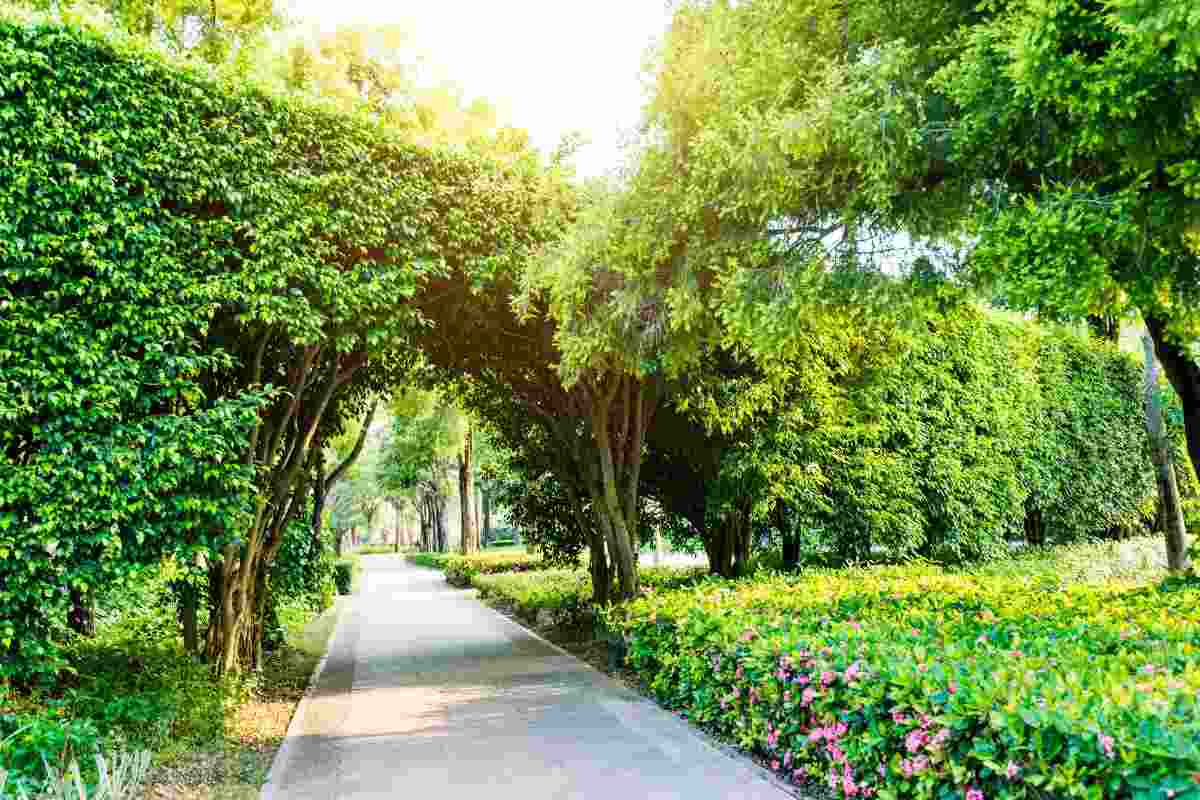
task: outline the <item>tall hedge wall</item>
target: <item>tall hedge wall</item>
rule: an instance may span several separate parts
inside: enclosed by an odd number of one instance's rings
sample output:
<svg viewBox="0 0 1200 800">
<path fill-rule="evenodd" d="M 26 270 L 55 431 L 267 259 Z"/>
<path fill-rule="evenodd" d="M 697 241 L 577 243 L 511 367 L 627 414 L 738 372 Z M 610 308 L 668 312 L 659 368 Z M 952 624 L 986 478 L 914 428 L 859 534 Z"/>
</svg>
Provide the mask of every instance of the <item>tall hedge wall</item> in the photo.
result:
<svg viewBox="0 0 1200 800">
<path fill-rule="evenodd" d="M 804 455 L 818 465 L 826 481 L 827 508 L 797 508 L 815 542 L 848 558 L 868 558 L 882 549 L 895 556 L 917 554 L 950 561 L 987 556 L 1002 551 L 1010 540 L 1066 542 L 1137 526 L 1151 507 L 1155 491 L 1146 442 L 1140 392 L 1141 374 L 1136 360 L 1108 345 L 1068 331 L 997 319 L 970 308 L 932 320 L 901 356 L 867 375 L 854 389 L 855 417 L 847 424 L 826 425 L 804 439 Z"/>
<path fill-rule="evenodd" d="M 165 553 L 221 552 L 232 565 L 261 528 L 255 517 L 283 519 L 303 496 L 307 453 L 321 445 L 297 433 L 329 408 L 341 409 L 392 379 L 408 360 L 407 337 L 416 319 L 409 302 L 423 274 L 449 266 L 488 262 L 516 250 L 538 204 L 526 192 L 536 179 L 471 156 L 423 149 L 404 142 L 368 118 L 214 79 L 114 36 L 55 25 L 10 22 L 0 14 L 0 679 L 44 676 L 56 667 L 54 642 L 75 596 Z M 294 419 L 279 447 L 268 430 L 252 447 L 252 431 L 274 419 Z M 324 393 L 325 380 L 335 393 L 288 416 L 291 396 Z M 314 364 L 311 381 L 292 366 Z"/>
</svg>

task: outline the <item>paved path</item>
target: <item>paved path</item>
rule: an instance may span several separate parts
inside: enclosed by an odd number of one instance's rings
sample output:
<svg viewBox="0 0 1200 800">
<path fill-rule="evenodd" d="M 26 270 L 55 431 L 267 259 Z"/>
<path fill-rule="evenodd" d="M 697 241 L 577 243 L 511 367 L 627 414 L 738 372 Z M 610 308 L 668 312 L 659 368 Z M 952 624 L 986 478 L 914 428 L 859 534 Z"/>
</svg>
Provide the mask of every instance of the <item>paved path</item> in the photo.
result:
<svg viewBox="0 0 1200 800">
<path fill-rule="evenodd" d="M 345 800 L 353 798 L 429 798 L 433 800 L 639 800 L 647 798 L 782 800 L 786 795 L 747 762 L 729 757 L 706 742 L 684 723 L 575 658 L 568 656 L 474 599 L 473 593 L 449 588 L 437 572 L 417 568 L 386 556 L 364 557 L 363 588 L 344 611 L 315 692 L 302 705 L 264 791 L 264 800 Z"/>
</svg>

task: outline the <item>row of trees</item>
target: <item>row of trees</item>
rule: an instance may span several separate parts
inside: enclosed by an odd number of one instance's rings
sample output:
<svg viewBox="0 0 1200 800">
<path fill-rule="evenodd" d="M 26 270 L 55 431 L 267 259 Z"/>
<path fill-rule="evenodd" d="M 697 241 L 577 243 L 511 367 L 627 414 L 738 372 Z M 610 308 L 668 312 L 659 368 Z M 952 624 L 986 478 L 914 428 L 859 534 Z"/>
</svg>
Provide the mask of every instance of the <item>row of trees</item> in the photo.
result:
<svg viewBox="0 0 1200 800">
<path fill-rule="evenodd" d="M 1064 321 L 1141 313 L 1178 399 L 1192 463 L 1199 458 L 1195 364 L 1194 121 L 1174 106 L 1198 67 L 1175 5 L 1010 2 L 1002 8 L 920 0 L 899 15 L 869 3 L 752 1 L 682 3 L 660 50 L 639 157 L 620 182 L 582 187 L 567 181 L 561 153 L 543 161 L 507 132 L 453 152 L 417 144 L 395 111 L 387 64 L 350 56 L 330 73 L 358 88 L 323 103 L 251 88 L 166 63 L 140 45 L 60 26 L 0 23 L 0 308 L 0 550 L 2 674 L 25 678 L 54 667 L 55 629 L 73 594 L 164 555 L 206 564 L 207 656 L 221 671 L 255 665 L 266 621 L 273 565 L 301 519 L 317 520 L 342 467 L 326 446 L 362 424 L 374 399 L 413 384 L 438 387 L 394 422 L 384 488 L 426 496 L 427 545 L 441 544 L 434 484 L 473 449 L 443 398 L 478 422 L 504 457 L 506 501 L 531 534 L 564 558 L 587 547 L 597 602 L 625 599 L 638 592 L 637 542 L 657 525 L 702 542 L 717 572 L 737 573 L 766 529 L 779 536 L 791 562 L 806 535 L 837 559 L 885 551 L 953 558 L 985 555 L 1018 529 L 1035 541 L 1129 526 L 1152 488 L 1134 367 L 1105 347 L 998 321 L 976 307 L 976 296 Z M 323 79 L 292 51 L 292 93 Z M 240 44 L 199 50 L 227 68 L 254 48 Z M 158 21 L 138 35 L 165 36 Z"/>
<path fill-rule="evenodd" d="M 505 264 L 546 234 L 538 219 L 560 207 L 554 179 L 534 158 L 495 160 L 412 145 L 372 116 L 297 97 L 285 98 L 172 64 L 134 41 L 76 28 L 0 21 L 0 71 L 3 75 L 0 288 L 0 417 L 4 422 L 0 471 L 0 641 L 4 676 L 25 679 L 54 670 L 56 631 L 66 619 L 71 596 L 167 555 L 205 566 L 208 622 L 202 652 L 220 672 L 253 667 L 260 656 L 273 566 L 298 521 L 310 519 L 337 464 L 326 462 L 326 444 L 365 417 L 371 400 L 403 381 L 413 363 L 412 335 L 424 325 L 411 302 L 425 276 Z"/>
<path fill-rule="evenodd" d="M 959 292 L 1062 323 L 1087 320 L 1110 338 L 1132 313 L 1141 316 L 1177 398 L 1189 461 L 1200 466 L 1197 378 L 1196 121 L 1190 111 L 1198 65 L 1183 3 L 970 3 L 918 0 L 899 11 L 872 3 L 754 1 L 680 3 L 658 55 L 642 144 L 633 167 L 615 186 L 590 186 L 571 225 L 516 274 L 497 275 L 482 293 L 468 280 L 443 279 L 417 303 L 442 325 L 422 339 L 423 352 L 452 379 L 467 379 L 469 403 L 520 451 L 535 485 L 551 474 L 556 485 L 531 500 L 559 511 L 553 526 L 589 546 L 598 602 L 606 600 L 612 571 L 618 599 L 637 592 L 636 546 L 655 474 L 682 485 L 657 500 L 705 541 L 715 569 L 730 572 L 749 557 L 755 518 L 787 538 L 814 529 L 846 556 L 862 555 L 885 538 L 909 551 L 965 556 L 994 550 L 1017 525 L 1033 540 L 1126 527 L 1154 492 L 1135 368 L 1118 356 L 1029 334 L 1000 336 L 991 323 L 964 323 L 944 307 Z M 930 446 L 933 458 L 898 457 Z M 1171 566 L 1182 567 L 1177 536 Z"/>
</svg>

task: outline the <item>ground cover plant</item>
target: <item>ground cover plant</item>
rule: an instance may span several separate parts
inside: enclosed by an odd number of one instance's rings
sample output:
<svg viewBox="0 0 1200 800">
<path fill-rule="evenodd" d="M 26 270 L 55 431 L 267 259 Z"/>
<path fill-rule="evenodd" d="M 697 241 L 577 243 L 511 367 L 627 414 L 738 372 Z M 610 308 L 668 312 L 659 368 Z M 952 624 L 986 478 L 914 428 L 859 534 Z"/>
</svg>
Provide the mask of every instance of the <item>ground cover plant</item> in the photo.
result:
<svg viewBox="0 0 1200 800">
<path fill-rule="evenodd" d="M 250 675 L 214 677 L 210 667 L 187 650 L 179 626 L 162 622 L 175 616 L 181 569 L 169 562 L 142 571 L 98 593 L 95 631 L 91 636 L 76 636 L 62 644 L 66 668 L 58 683 L 35 691 L 20 692 L 0 686 L 0 765 L 7 787 L 0 797 L 37 796 L 76 761 L 82 782 L 95 790 L 101 777 L 95 756 L 100 753 L 112 767 L 119 755 L 145 753 L 150 760 L 148 778 L 155 783 L 234 784 L 256 791 L 332 628 L 333 612 L 320 614 L 320 594 L 283 599 L 275 606 L 280 635 L 264 658 L 264 670 Z"/>
<path fill-rule="evenodd" d="M 1200 793 L 1193 776 L 1200 770 L 1200 723 L 1195 712 L 1200 682 L 1199 581 L 1177 577 L 1158 582 L 1089 574 L 1073 584 L 1045 567 L 1054 560 L 1033 558 L 1027 575 L 1012 563 L 1005 574 L 951 573 L 930 565 L 819 572 L 735 582 L 708 581 L 693 588 L 654 593 L 606 613 L 605 622 L 626 640 L 628 665 L 663 704 L 764 757 L 772 768 L 797 781 L 820 780 L 841 796 L 895 798 L 1176 797 Z"/>
</svg>

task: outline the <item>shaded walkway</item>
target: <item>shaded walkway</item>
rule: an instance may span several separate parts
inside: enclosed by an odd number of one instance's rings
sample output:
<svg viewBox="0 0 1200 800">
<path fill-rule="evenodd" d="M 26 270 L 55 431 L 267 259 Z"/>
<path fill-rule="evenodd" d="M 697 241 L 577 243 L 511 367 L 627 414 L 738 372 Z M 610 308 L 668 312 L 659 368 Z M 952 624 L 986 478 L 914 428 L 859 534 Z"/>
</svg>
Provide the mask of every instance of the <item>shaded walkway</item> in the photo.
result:
<svg viewBox="0 0 1200 800">
<path fill-rule="evenodd" d="M 682 722 L 578 660 L 567 656 L 462 591 L 446 586 L 440 573 L 418 568 L 386 556 L 365 557 L 362 589 L 344 613 L 315 693 L 302 705 L 263 794 L 271 800 L 416 797 L 437 800 L 478 800 L 482 798 L 634 800 L 653 798 L 776 800 L 787 796 L 747 763 L 735 760 L 706 743 Z"/>
</svg>

